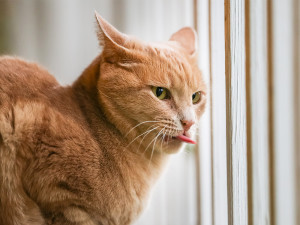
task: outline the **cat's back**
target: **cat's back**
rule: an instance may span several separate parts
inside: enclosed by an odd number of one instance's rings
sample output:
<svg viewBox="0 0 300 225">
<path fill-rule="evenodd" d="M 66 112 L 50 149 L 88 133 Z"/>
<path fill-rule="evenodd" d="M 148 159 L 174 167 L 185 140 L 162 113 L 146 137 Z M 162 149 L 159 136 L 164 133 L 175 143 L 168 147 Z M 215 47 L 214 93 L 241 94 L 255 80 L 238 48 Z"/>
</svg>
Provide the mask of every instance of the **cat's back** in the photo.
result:
<svg viewBox="0 0 300 225">
<path fill-rule="evenodd" d="M 36 118 L 41 117 L 44 112 L 49 108 L 49 94 L 59 85 L 55 78 L 48 72 L 40 66 L 35 63 L 25 61 L 14 57 L 5 56 L 0 58 L 0 133 L 4 139 L 5 134 L 10 133 L 10 131 L 14 126 L 16 118 L 20 117 L 25 124 L 17 128 L 22 132 L 27 127 L 35 123 Z M 12 136 L 16 136 L 16 134 L 11 134 Z"/>
<path fill-rule="evenodd" d="M 55 78 L 46 70 L 40 66 L 35 63 L 25 61 L 21 59 L 7 56 L 2 56 L 4 57 L 0 57 L 0 99 L 4 97 L 3 95 L 8 95 L 11 99 L 9 100 L 15 100 L 12 98 L 17 98 L 22 97 L 26 98 L 35 97 L 35 93 L 43 93 L 48 89 L 59 85 Z"/>
<path fill-rule="evenodd" d="M 7 56 L 0 57 L 0 129 L 0 133 L 7 133 L 4 124 L 14 121 L 19 116 L 27 125 L 31 125 L 29 122 L 35 123 L 35 118 L 42 117 L 48 109 L 53 107 L 53 101 L 51 101 L 54 91 L 61 88 L 61 87 L 54 77 L 45 69 L 35 63 L 26 61 L 18 58 Z"/>
<path fill-rule="evenodd" d="M 78 107 L 74 102 L 74 98 L 69 87 L 62 87 L 48 71 L 35 63 L 25 61 L 17 58 L 4 56 L 6 57 L 0 57 L 0 136 L 2 133 L 2 138 L 12 129 L 19 131 L 9 135 L 12 135 L 19 139 L 21 138 L 16 133 L 22 133 L 22 136 L 29 127 L 33 127 L 36 129 L 43 127 L 47 128 L 51 124 L 53 125 L 55 121 L 68 119 L 72 120 L 70 126 L 74 123 L 74 119 L 81 119 L 79 115 L 80 113 Z"/>
</svg>

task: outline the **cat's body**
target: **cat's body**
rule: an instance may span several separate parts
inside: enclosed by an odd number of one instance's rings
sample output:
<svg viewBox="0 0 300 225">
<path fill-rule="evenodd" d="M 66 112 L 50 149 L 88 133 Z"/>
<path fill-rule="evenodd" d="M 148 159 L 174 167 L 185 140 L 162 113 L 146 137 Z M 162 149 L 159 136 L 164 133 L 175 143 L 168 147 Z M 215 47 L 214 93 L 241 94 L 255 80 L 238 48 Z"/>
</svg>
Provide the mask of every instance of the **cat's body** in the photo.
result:
<svg viewBox="0 0 300 225">
<path fill-rule="evenodd" d="M 168 157 L 167 152 L 177 152 L 182 142 L 171 137 L 186 133 L 189 127 L 182 131 L 178 128 L 172 131 L 174 124 L 171 119 L 163 119 L 164 131 L 161 126 L 161 142 L 156 145 L 155 137 L 160 137 L 158 132 L 152 135 L 151 119 L 160 117 L 149 118 L 148 114 L 143 112 L 151 109 L 135 107 L 135 100 L 128 98 L 126 104 L 113 95 L 118 90 L 122 96 L 126 95 L 120 87 L 125 83 L 132 90 L 140 91 L 139 95 L 147 95 L 152 92 L 139 85 L 139 80 L 124 79 L 125 73 L 137 73 L 138 69 L 129 68 L 137 62 L 131 54 L 130 60 L 123 55 L 130 54 L 122 49 L 115 55 L 111 55 L 111 49 L 106 46 L 102 52 L 71 87 L 61 87 L 52 75 L 35 64 L 9 57 L 0 57 L 0 225 L 37 225 L 50 224 L 111 225 L 115 224 L 126 225 L 135 220 L 146 204 L 150 189 L 158 177 Z M 108 35 L 112 28 L 98 17 L 99 24 L 105 38 L 119 40 L 115 33 Z M 110 73 L 122 74 L 122 84 L 108 77 Z M 202 102 L 197 114 L 198 118 L 203 112 L 204 102 Z M 147 120 L 150 124 L 142 129 L 138 124 Z M 205 88 L 199 76 L 197 86 L 201 86 L 201 91 Z M 192 70 L 182 64 L 178 71 Z M 157 101 L 153 96 L 145 104 Z M 165 136 L 170 136 L 171 140 L 164 141 Z M 112 94 L 105 90 L 111 86 Z M 120 63 L 119 58 L 126 59 Z M 139 114 L 141 118 L 134 120 Z M 166 134 L 167 126 L 171 126 Z M 166 148 L 165 153 L 161 149 Z"/>
<path fill-rule="evenodd" d="M 46 220 L 50 224 L 61 224 L 63 219 L 54 214 L 56 218 L 53 222 L 50 213 L 65 211 L 77 206 L 83 208 L 82 215 L 86 211 L 96 213 L 92 216 L 101 218 L 102 224 L 126 224 L 139 213 L 144 203 L 149 184 L 151 180 L 151 173 L 158 173 L 154 170 L 150 172 L 146 159 L 144 163 L 136 153 L 129 151 L 122 151 L 127 144 L 115 129 L 104 117 L 100 107 L 95 104 L 95 99 L 90 99 L 82 93 L 84 87 L 80 86 L 70 87 L 60 87 L 52 76 L 34 64 L 11 58 L 0 58 L 0 65 L 0 103 L 1 150 L 0 157 L 2 171 L 9 170 L 1 176 L 5 183 L 1 188 L 1 206 L 0 211 L 3 215 L 1 225 L 11 224 L 8 220 L 13 213 L 14 220 L 18 221 L 18 211 L 34 210 L 34 215 L 25 214 L 25 218 L 20 214 L 20 224 L 30 224 L 30 219 L 37 219 L 36 212 L 40 209 Z M 5 200 L 4 195 L 15 200 Z M 33 209 L 28 209 L 28 203 L 32 204 Z M 83 207 L 82 202 L 86 202 L 87 209 Z M 106 210 L 102 215 L 95 214 Z M 17 204 L 11 206 L 8 201 Z M 40 207 L 35 209 L 37 202 Z M 110 215 L 110 218 L 106 218 L 106 214 Z M 75 216 L 80 213 L 75 211 Z M 83 115 L 88 112 L 89 116 Z M 19 190 L 18 195 L 15 189 Z M 33 196 L 34 192 L 38 196 Z"/>
</svg>

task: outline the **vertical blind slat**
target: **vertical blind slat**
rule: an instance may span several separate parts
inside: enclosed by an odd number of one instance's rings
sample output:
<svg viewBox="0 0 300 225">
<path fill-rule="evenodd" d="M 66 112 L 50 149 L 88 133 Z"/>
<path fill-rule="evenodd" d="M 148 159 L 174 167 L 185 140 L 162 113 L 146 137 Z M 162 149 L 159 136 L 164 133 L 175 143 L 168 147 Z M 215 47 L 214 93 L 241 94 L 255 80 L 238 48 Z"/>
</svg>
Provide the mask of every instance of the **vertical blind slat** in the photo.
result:
<svg viewBox="0 0 300 225">
<path fill-rule="evenodd" d="M 228 220 L 227 195 L 227 181 L 226 146 L 226 105 L 225 74 L 225 57 L 224 34 L 224 1 L 220 0 L 214 1 L 210 0 L 210 61 L 211 91 L 210 89 L 211 96 L 212 138 L 211 136 L 212 142 L 211 146 L 212 148 L 212 168 L 213 214 L 213 225 L 227 225 Z"/>
<path fill-rule="evenodd" d="M 293 59 L 294 53 L 293 39 L 294 35 L 293 0 L 288 0 L 284 1 L 278 0 L 274 0 L 273 3 L 273 44 L 274 51 L 273 64 L 273 72 L 274 78 L 273 82 L 274 90 L 274 130 L 275 178 L 275 191 L 276 202 L 275 209 L 276 225 L 283 225 L 287 224 L 291 225 L 295 225 L 296 223 L 295 176 L 295 163 L 294 159 L 295 155 L 294 126 L 296 125 L 294 119 L 294 87 L 293 83 L 294 71 Z"/>
<path fill-rule="evenodd" d="M 296 152 L 295 156 L 296 172 L 296 199 L 297 203 L 296 208 L 297 221 L 296 224 L 300 224 L 300 62 L 300 7 L 300 2 L 299 0 L 295 0 L 294 3 L 294 23 L 295 21 L 294 27 L 295 25 L 294 32 L 294 64 L 295 68 L 294 75 L 294 82 L 295 104 L 295 122 L 296 126 L 295 127 L 295 148 Z"/>
<path fill-rule="evenodd" d="M 275 164 L 274 155 L 274 111 L 273 113 L 274 100 L 273 91 L 274 93 L 273 80 L 273 56 L 274 58 L 273 49 L 273 19 L 272 0 L 267 0 L 267 50 L 268 50 L 267 54 L 268 62 L 267 69 L 268 67 L 268 129 L 269 135 L 268 139 L 269 147 L 269 185 L 269 196 L 270 202 L 269 200 L 270 212 L 270 224 L 276 224 L 275 219 L 275 201 L 276 203 L 275 194 L 275 177 L 274 162 Z"/>
<path fill-rule="evenodd" d="M 269 134 L 268 129 L 268 104 L 264 104 L 268 101 L 268 93 L 267 52 L 267 7 L 265 0 L 252 0 L 250 3 L 250 44 L 251 50 L 250 59 L 250 70 L 251 80 L 247 82 L 251 82 L 251 102 L 252 140 L 247 140 L 252 142 L 252 183 L 253 219 L 252 217 L 253 224 L 270 224 L 269 201 L 269 147 L 268 138 Z"/>
<path fill-rule="evenodd" d="M 207 98 L 207 106 L 204 114 L 201 119 L 199 133 L 200 139 L 198 140 L 199 144 L 199 151 L 200 173 L 200 181 L 201 185 L 200 192 L 200 201 L 201 205 L 200 210 L 201 210 L 200 225 L 212 225 L 212 198 L 211 175 L 211 165 L 210 128 L 210 99 L 208 93 Z M 209 0 L 198 0 L 197 12 L 198 24 L 199 43 L 198 48 L 199 66 L 202 72 L 203 77 L 205 82 L 208 87 L 210 86 L 209 57 L 209 4 Z"/>
<path fill-rule="evenodd" d="M 234 1 L 225 0 L 225 46 L 226 56 L 225 60 L 226 66 L 226 93 L 227 115 L 226 113 L 227 139 L 228 187 L 228 196 L 229 224 L 237 225 L 242 224 L 248 224 L 248 212 L 247 189 L 247 162 L 246 129 L 246 111 L 245 70 L 245 14 L 244 1 L 240 0 Z"/>
</svg>

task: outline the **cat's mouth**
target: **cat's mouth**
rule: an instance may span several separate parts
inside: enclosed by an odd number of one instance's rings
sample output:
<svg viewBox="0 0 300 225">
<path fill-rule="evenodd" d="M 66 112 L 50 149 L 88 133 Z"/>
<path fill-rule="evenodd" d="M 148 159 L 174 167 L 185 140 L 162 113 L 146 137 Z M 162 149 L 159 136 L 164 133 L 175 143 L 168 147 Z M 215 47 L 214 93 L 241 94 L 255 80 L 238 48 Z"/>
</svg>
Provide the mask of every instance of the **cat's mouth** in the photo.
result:
<svg viewBox="0 0 300 225">
<path fill-rule="evenodd" d="M 192 144 L 196 144 L 196 142 L 189 137 L 184 134 L 180 135 L 179 135 L 175 137 L 175 138 L 184 142 Z"/>
<path fill-rule="evenodd" d="M 179 141 L 185 142 L 191 144 L 195 144 L 197 143 L 188 136 L 190 135 L 187 135 L 184 131 L 184 133 L 177 136 L 168 136 L 164 138 L 165 139 L 163 140 L 168 142 L 170 139 L 175 140 L 181 140 Z"/>
</svg>

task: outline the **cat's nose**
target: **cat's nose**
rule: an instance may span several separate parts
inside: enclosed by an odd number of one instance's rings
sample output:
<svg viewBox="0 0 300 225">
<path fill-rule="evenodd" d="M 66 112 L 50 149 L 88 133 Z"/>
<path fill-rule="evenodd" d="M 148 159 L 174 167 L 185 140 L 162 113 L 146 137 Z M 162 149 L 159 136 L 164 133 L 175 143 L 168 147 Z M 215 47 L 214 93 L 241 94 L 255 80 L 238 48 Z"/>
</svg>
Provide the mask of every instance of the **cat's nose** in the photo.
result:
<svg viewBox="0 0 300 225">
<path fill-rule="evenodd" d="M 181 120 L 181 124 L 182 124 L 184 130 L 187 131 L 191 128 L 191 126 L 195 124 L 195 121 L 191 120 Z"/>
</svg>

